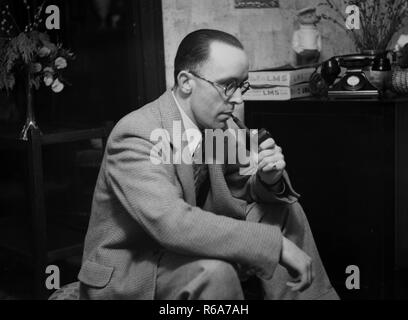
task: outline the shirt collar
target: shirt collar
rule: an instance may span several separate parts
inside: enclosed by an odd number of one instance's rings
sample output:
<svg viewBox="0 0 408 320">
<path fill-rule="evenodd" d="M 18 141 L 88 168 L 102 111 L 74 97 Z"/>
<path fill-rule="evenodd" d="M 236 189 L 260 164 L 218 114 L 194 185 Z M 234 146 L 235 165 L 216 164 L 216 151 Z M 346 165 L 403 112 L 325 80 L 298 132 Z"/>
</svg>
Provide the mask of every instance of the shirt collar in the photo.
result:
<svg viewBox="0 0 408 320">
<path fill-rule="evenodd" d="M 180 112 L 185 131 L 189 130 L 189 132 L 194 133 L 192 134 L 196 133 L 200 135 L 199 139 L 192 139 L 192 140 L 188 142 L 188 147 L 191 155 L 194 155 L 201 142 L 202 138 L 201 133 L 198 127 L 182 108 L 179 103 L 175 95 L 173 89 L 171 92 L 174 100 L 179 111 Z"/>
</svg>

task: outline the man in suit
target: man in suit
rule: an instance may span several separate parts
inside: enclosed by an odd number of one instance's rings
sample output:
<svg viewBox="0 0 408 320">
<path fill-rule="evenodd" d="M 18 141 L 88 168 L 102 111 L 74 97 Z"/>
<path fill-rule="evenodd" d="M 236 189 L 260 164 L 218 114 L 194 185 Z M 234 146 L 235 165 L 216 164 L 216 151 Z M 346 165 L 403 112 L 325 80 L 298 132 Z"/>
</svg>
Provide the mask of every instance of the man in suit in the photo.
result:
<svg viewBox="0 0 408 320">
<path fill-rule="evenodd" d="M 244 102 L 242 96 L 248 88 L 248 59 L 240 42 L 230 34 L 214 30 L 198 30 L 188 35 L 180 44 L 175 61 L 175 86 L 155 101 L 123 118 L 112 131 L 101 167 L 94 195 L 91 218 L 85 244 L 82 267 L 79 274 L 81 299 L 244 299 L 242 282 L 249 277 L 257 277 L 262 285 L 264 299 L 338 299 L 337 294 L 331 285 L 317 251 L 307 220 L 287 175 L 282 150 L 273 139 L 266 140 L 259 147 L 259 160 L 253 174 L 241 174 L 246 164 L 214 164 L 200 163 L 195 155 L 205 143 L 200 133 L 205 129 L 226 129 L 232 126 L 231 117 L 234 107 Z M 187 153 L 192 161 L 162 161 L 166 149 L 174 154 Z M 186 139 L 185 132 L 199 132 L 199 139 Z M 157 139 L 157 131 L 164 133 L 163 139 Z"/>
</svg>

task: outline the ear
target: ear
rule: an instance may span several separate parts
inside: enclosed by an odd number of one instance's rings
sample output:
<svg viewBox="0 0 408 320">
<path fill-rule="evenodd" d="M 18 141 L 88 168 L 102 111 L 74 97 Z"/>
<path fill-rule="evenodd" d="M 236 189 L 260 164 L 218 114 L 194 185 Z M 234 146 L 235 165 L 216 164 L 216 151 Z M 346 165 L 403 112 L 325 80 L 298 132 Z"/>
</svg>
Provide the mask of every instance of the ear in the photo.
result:
<svg viewBox="0 0 408 320">
<path fill-rule="evenodd" d="M 177 77 L 178 87 L 184 94 L 191 94 L 192 90 L 192 79 L 191 75 L 187 72 L 185 71 L 181 71 L 178 75 Z"/>
</svg>

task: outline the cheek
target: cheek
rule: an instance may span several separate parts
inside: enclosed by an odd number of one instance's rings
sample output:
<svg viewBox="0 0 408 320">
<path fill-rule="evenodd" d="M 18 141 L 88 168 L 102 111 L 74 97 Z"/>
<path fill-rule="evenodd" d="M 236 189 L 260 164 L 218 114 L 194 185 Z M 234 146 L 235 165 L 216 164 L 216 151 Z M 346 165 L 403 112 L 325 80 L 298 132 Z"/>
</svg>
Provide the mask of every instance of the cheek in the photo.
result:
<svg viewBox="0 0 408 320">
<path fill-rule="evenodd" d="M 200 120 L 208 124 L 210 121 L 211 123 L 215 116 L 215 114 L 213 109 L 210 105 L 206 104 L 202 104 L 200 108 L 198 108 L 195 110 L 195 114 L 200 118 Z"/>
<path fill-rule="evenodd" d="M 196 114 L 198 114 L 202 117 L 208 119 L 210 119 L 216 117 L 223 109 L 223 102 L 221 101 L 220 100 L 218 96 L 217 96 L 204 95 L 197 97 L 194 102 L 195 107 L 196 106 L 195 110 Z"/>
</svg>

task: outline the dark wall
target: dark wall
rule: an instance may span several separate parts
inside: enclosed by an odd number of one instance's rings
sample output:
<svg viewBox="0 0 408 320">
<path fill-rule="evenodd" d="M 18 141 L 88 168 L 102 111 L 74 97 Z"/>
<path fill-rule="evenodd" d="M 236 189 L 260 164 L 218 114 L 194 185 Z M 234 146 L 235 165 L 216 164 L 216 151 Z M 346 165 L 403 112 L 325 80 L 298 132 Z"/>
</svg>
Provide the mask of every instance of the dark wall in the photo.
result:
<svg viewBox="0 0 408 320">
<path fill-rule="evenodd" d="M 77 59 L 72 65 L 69 74 L 69 78 L 73 85 L 64 94 L 55 96 L 53 100 L 54 113 L 57 117 L 88 120 L 111 120 L 116 121 L 128 113 L 159 96 L 165 89 L 161 1 L 143 1 L 121 0 L 112 1 L 109 13 L 104 24 L 91 1 L 69 0 L 71 1 L 59 1 L 65 9 L 65 17 L 66 25 L 62 36 L 67 44 L 77 54 Z"/>
<path fill-rule="evenodd" d="M 67 0 L 56 0 L 51 3 L 59 6 L 61 15 L 61 30 L 48 31 L 53 40 L 72 50 L 76 55 L 76 60 L 69 64 L 65 77 L 70 84 L 59 94 L 52 94 L 48 88 L 41 88 L 36 94 L 36 113 L 40 123 L 51 122 L 87 122 L 111 120 L 116 121 L 133 110 L 158 97 L 165 89 L 165 73 L 161 0 L 112 0 L 105 20 L 102 19 L 93 1 Z M 26 10 L 14 0 L 11 9 L 20 25 L 25 26 Z M 3 119 L 12 117 L 7 109 L 0 114 Z M 43 1 L 33 0 L 28 2 L 34 7 Z M 17 106 L 21 116 L 24 117 L 24 106 Z"/>
<path fill-rule="evenodd" d="M 396 271 L 406 275 L 406 240 L 403 236 L 407 229 L 406 209 L 407 205 L 404 187 L 407 183 L 406 166 L 407 160 L 406 143 L 408 136 L 405 127 L 400 121 L 407 118 L 407 101 L 378 100 L 339 100 L 329 101 L 307 98 L 290 101 L 252 101 L 246 103 L 246 123 L 252 128 L 267 128 L 279 146 L 283 148 L 287 169 L 295 190 L 301 194 L 300 202 L 305 210 L 322 259 L 332 283 L 344 300 L 396 298 L 406 285 L 397 275 Z M 361 288 L 357 290 L 349 290 L 345 285 L 347 277 L 346 268 L 352 265 L 358 266 L 360 270 Z"/>
</svg>

